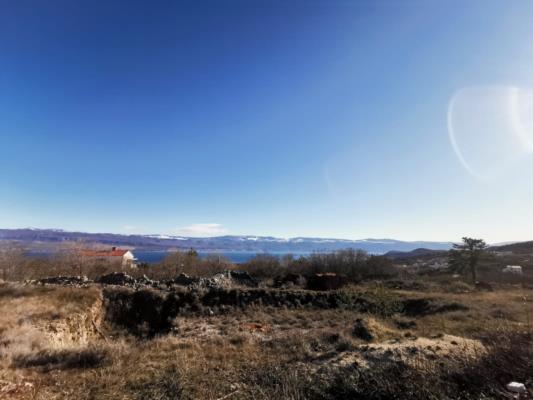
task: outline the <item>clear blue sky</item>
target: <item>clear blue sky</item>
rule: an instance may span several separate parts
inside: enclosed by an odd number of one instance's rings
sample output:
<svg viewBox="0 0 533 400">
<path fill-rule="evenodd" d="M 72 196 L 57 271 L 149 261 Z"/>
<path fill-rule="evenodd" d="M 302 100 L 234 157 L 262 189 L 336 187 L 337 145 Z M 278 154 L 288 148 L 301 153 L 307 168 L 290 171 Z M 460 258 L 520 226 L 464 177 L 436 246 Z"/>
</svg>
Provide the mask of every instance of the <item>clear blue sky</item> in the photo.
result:
<svg viewBox="0 0 533 400">
<path fill-rule="evenodd" d="M 356 238 L 387 237 L 410 240 L 456 240 L 467 234 L 493 241 L 533 239 L 533 152 L 526 148 L 531 125 L 527 119 L 533 82 L 533 2 L 527 1 L 218 1 L 3 1 L 0 16 L 0 227 L 34 227 L 117 233 L 238 234 Z M 516 139 L 517 113 L 494 123 L 500 103 L 504 109 L 515 90 L 520 90 L 521 149 L 513 148 L 501 155 L 501 141 Z M 500 141 L 483 141 L 484 132 L 501 123 L 505 132 L 507 119 L 515 123 Z M 495 101 L 477 101 L 493 95 Z M 455 135 L 450 136 L 450 117 Z"/>
</svg>

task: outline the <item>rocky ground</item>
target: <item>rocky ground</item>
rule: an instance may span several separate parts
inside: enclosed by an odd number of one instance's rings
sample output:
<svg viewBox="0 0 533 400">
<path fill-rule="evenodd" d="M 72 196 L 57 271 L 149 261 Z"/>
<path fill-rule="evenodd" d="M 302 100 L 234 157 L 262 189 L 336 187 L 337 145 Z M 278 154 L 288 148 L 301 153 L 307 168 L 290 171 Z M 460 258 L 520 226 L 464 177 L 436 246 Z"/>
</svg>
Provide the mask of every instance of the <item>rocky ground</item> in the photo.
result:
<svg viewBox="0 0 533 400">
<path fill-rule="evenodd" d="M 531 392 L 519 394 L 507 390 L 505 385 L 512 381 L 524 383 L 527 389 L 533 388 L 533 351 L 531 337 L 533 319 L 533 291 L 519 286 L 498 287 L 491 291 L 480 291 L 462 284 L 459 291 L 449 286 L 371 283 L 330 291 L 316 292 L 297 287 L 283 289 L 264 287 L 248 277 L 227 272 L 210 278 L 179 276 L 168 282 L 156 282 L 145 278 L 135 279 L 123 274 L 110 274 L 92 282 L 82 277 L 60 277 L 20 284 L 4 283 L 0 287 L 0 399 L 367 399 L 442 399 L 531 398 Z"/>
</svg>

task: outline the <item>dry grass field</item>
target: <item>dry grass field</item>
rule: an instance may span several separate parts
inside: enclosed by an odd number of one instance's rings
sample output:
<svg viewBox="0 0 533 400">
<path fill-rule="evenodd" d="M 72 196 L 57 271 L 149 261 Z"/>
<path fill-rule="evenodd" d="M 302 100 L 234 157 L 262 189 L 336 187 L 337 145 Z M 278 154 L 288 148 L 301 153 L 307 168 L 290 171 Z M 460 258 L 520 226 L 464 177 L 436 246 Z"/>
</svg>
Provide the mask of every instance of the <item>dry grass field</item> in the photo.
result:
<svg viewBox="0 0 533 400">
<path fill-rule="evenodd" d="M 533 386 L 533 350 L 531 341 L 533 310 L 533 290 L 511 285 L 502 286 L 491 292 L 470 290 L 464 285 L 458 291 L 445 284 L 412 290 L 388 288 L 382 284 L 370 283 L 337 291 L 339 296 L 370 299 L 375 306 L 368 310 L 347 306 L 322 308 L 311 305 L 299 307 L 253 304 L 216 313 L 210 310 L 179 312 L 172 318 L 170 331 L 146 337 L 132 333 L 112 320 L 110 309 L 115 307 L 104 293 L 122 289 L 91 284 L 86 287 L 40 286 L 4 283 L 0 288 L 0 399 L 335 399 L 433 399 L 452 399 L 511 398 L 504 388 L 505 383 L 513 379 Z M 146 312 L 159 312 L 157 307 Z"/>
</svg>

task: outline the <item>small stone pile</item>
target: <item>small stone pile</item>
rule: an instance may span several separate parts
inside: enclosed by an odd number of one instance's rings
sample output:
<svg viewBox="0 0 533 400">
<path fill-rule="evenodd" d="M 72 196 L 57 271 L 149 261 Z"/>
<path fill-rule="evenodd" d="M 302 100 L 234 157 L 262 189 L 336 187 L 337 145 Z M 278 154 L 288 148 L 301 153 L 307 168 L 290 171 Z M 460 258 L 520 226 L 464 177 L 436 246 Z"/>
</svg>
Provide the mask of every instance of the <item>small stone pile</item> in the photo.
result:
<svg viewBox="0 0 533 400">
<path fill-rule="evenodd" d="M 244 271 L 225 271 L 224 273 L 228 275 L 235 282 L 241 285 L 251 287 L 256 287 L 259 285 L 259 281 Z"/>
<path fill-rule="evenodd" d="M 26 281 L 27 284 L 48 285 L 53 285 L 72 286 L 81 287 L 85 286 L 93 282 L 85 276 L 57 276 L 55 277 L 49 277 L 37 280 Z"/>
<path fill-rule="evenodd" d="M 134 286 L 137 282 L 137 280 L 131 276 L 125 273 L 119 272 L 115 272 L 113 273 L 107 274 L 100 277 L 95 281 L 98 283 L 110 285 L 127 286 Z"/>
<path fill-rule="evenodd" d="M 208 278 L 194 277 L 182 273 L 172 280 L 167 282 L 168 285 L 175 284 L 182 285 L 194 290 L 205 289 L 228 289 L 237 286 L 256 287 L 258 286 L 258 282 L 246 272 L 225 270 L 227 271 L 216 274 Z"/>
<path fill-rule="evenodd" d="M 200 282 L 200 278 L 196 277 L 192 277 L 184 273 L 181 273 L 175 278 L 166 282 L 168 285 L 175 284 L 185 286 L 191 286 L 196 285 Z"/>
<path fill-rule="evenodd" d="M 153 280 L 149 278 L 145 275 L 144 274 L 141 278 L 137 279 L 136 283 L 139 285 L 143 285 L 148 286 L 157 287 L 161 284 L 159 283 L 161 282 Z"/>
</svg>

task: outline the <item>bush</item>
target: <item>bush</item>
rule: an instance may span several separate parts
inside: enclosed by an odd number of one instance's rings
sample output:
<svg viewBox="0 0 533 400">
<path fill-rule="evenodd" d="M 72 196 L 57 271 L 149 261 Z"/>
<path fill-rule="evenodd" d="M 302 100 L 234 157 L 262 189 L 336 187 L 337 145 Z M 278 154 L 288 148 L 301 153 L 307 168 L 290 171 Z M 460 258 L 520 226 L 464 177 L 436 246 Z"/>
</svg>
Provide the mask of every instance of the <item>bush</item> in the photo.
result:
<svg viewBox="0 0 533 400">
<path fill-rule="evenodd" d="M 135 291 L 128 289 L 106 289 L 103 291 L 106 307 L 106 318 L 108 321 L 123 327 L 133 334 L 140 337 L 151 337 L 161 333 L 168 333 L 172 327 L 172 319 L 177 315 L 177 309 L 174 305 L 174 299 L 177 295 L 171 297 L 159 292 L 148 290 L 143 290 Z"/>
<path fill-rule="evenodd" d="M 208 255 L 204 258 L 199 257 L 198 253 L 192 249 L 186 252 L 179 251 L 168 253 L 166 257 L 158 264 L 143 266 L 143 269 L 139 268 L 139 272 L 148 276 L 149 278 L 157 280 L 167 280 L 172 279 L 181 274 L 197 277 L 208 277 L 225 270 L 231 270 L 235 269 L 235 265 L 222 255 L 212 254 Z"/>
<path fill-rule="evenodd" d="M 285 273 L 286 269 L 281 266 L 281 263 L 278 257 L 268 254 L 257 254 L 256 256 L 245 263 L 240 267 L 254 277 L 263 278 L 272 278 L 280 275 Z"/>
<path fill-rule="evenodd" d="M 377 364 L 372 368 L 359 369 L 355 367 L 344 368 L 339 370 L 327 382 L 317 382 L 309 386 L 306 398 L 317 400 L 386 400 L 390 399 L 397 400 L 422 400 L 443 399 L 439 390 L 433 383 L 431 376 L 402 362 L 396 362 L 384 361 L 383 363 Z"/>
<path fill-rule="evenodd" d="M 398 271 L 389 258 L 382 256 L 369 255 L 365 252 L 360 250 L 347 249 L 329 253 L 314 253 L 307 257 L 302 257 L 291 264 L 292 272 L 296 272 L 307 276 L 311 276 L 318 273 L 335 273 L 342 276 L 346 276 L 351 282 L 357 282 L 365 280 L 382 279 L 389 279 L 398 276 Z"/>
<path fill-rule="evenodd" d="M 343 275 L 339 275 L 335 273 L 321 273 L 309 276 L 307 280 L 307 288 L 311 290 L 318 290 L 322 291 L 331 290 L 335 290 L 340 288 L 347 284 L 347 278 Z"/>
</svg>

